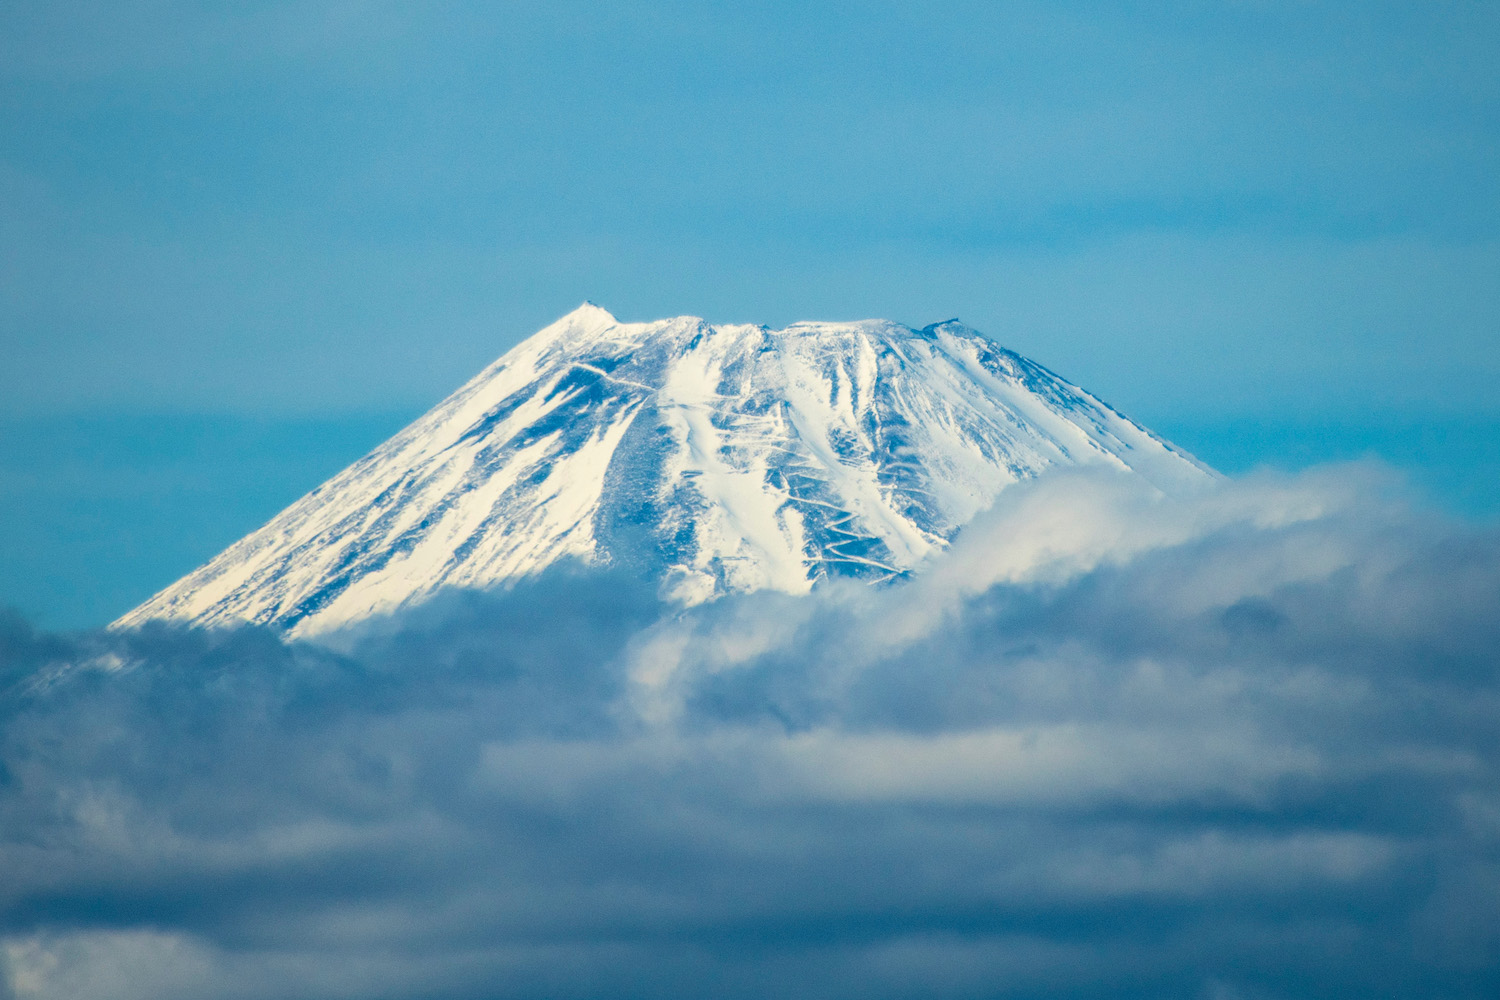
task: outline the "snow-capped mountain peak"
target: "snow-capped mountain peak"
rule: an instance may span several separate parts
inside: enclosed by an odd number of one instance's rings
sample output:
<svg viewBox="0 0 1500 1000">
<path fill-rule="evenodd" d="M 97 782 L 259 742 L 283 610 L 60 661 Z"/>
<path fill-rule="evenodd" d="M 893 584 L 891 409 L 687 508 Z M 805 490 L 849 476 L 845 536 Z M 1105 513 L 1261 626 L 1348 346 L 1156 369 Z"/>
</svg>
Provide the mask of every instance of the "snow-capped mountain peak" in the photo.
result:
<svg viewBox="0 0 1500 1000">
<path fill-rule="evenodd" d="M 692 603 L 728 592 L 768 588 L 799 593 L 832 576 L 887 580 L 915 569 L 1008 485 L 1062 465 L 1099 464 L 1135 471 L 1166 492 L 1205 483 L 1212 473 L 1079 388 L 953 320 L 918 329 L 886 321 L 800 322 L 779 330 L 753 325 L 713 325 L 695 316 L 628 324 L 588 302 L 515 347 L 427 414 L 206 565 L 119 620 L 117 627 L 168 617 L 212 626 L 251 620 L 310 635 L 411 604 L 445 587 L 489 587 L 530 574 L 566 558 L 622 565 L 657 578 L 668 595 Z"/>
</svg>

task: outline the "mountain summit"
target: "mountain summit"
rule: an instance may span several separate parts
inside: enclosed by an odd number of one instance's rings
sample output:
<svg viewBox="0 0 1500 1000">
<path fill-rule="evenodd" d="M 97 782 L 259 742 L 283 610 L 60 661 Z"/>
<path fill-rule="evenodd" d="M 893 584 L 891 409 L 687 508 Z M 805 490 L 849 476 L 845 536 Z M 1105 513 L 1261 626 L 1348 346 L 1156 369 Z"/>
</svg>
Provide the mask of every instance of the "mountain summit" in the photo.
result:
<svg viewBox="0 0 1500 1000">
<path fill-rule="evenodd" d="M 1092 464 L 1134 471 L 1167 493 L 1205 482 L 1213 473 L 1079 388 L 953 320 L 918 330 L 888 321 L 801 322 L 780 330 L 750 325 L 714 325 L 694 317 L 626 324 L 587 303 L 515 347 L 423 417 L 199 569 L 116 622 L 129 627 L 160 617 L 211 626 L 250 621 L 309 635 L 408 605 L 444 587 L 487 587 L 536 572 L 565 557 L 624 566 L 659 579 L 666 595 L 691 604 L 728 592 L 770 588 L 798 593 L 831 576 L 884 580 L 907 573 L 936 551 L 1007 486 L 1055 467 Z"/>
</svg>

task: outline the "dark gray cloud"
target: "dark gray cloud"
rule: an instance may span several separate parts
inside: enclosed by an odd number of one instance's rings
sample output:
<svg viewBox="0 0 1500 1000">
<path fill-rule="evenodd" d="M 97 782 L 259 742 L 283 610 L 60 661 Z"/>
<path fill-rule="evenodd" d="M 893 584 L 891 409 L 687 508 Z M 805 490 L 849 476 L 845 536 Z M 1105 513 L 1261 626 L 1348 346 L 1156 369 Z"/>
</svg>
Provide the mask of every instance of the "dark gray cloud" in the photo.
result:
<svg viewBox="0 0 1500 1000">
<path fill-rule="evenodd" d="M 1065 474 L 1011 491 L 923 576 L 887 590 L 831 587 L 803 600 L 761 594 L 680 612 L 628 579 L 570 570 L 500 594 L 461 594 L 315 647 L 258 631 L 43 635 L 14 617 L 0 622 L 0 938 L 9 988 L 16 997 L 1197 996 L 1209 998 L 1494 996 L 1500 970 L 1500 535 L 1412 512 L 1374 470 L 1346 467 L 1290 479 L 1243 479 L 1183 501 L 1152 498 L 1125 479 Z"/>
</svg>

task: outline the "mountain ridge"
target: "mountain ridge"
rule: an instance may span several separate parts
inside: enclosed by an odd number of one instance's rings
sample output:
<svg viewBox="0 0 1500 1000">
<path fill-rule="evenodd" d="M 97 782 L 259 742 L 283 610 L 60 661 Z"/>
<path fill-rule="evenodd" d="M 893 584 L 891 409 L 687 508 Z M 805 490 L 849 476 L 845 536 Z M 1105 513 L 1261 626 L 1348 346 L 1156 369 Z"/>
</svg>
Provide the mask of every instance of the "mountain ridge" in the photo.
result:
<svg viewBox="0 0 1500 1000">
<path fill-rule="evenodd" d="M 564 558 L 626 566 L 659 580 L 666 597 L 692 604 L 727 593 L 770 588 L 799 594 L 828 577 L 891 579 L 916 569 L 1009 484 L 1064 465 L 1101 464 L 1138 473 L 1165 493 L 1195 488 L 1214 473 L 1073 384 L 952 319 L 917 329 L 884 320 L 794 323 L 781 329 L 684 317 L 626 324 L 589 301 L 511 349 L 417 420 L 247 537 L 114 623 L 124 628 L 161 618 L 214 626 L 249 620 L 309 636 L 417 602 L 445 587 L 490 587 L 534 573 Z"/>
</svg>

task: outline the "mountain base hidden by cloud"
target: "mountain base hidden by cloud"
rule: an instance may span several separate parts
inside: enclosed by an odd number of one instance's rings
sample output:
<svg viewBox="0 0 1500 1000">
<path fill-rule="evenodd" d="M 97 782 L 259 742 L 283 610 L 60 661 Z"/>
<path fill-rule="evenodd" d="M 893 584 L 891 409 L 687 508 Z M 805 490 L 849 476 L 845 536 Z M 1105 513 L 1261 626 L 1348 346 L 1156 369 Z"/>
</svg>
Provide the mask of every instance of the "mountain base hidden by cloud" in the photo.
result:
<svg viewBox="0 0 1500 1000">
<path fill-rule="evenodd" d="M 1222 483 L 1187 498 L 1163 498 L 1135 476 L 1067 470 L 1011 487 L 918 577 L 878 587 L 836 582 L 799 597 L 763 591 L 684 608 L 626 574 L 562 566 L 499 591 L 445 591 L 422 607 L 308 642 L 251 627 L 206 631 L 157 623 L 119 632 L 44 634 L 11 617 L 0 628 L 0 996 L 94 998 L 899 997 L 1495 997 L 1500 979 L 1500 535 L 1413 511 L 1374 468 L 1347 467 Z"/>
</svg>

